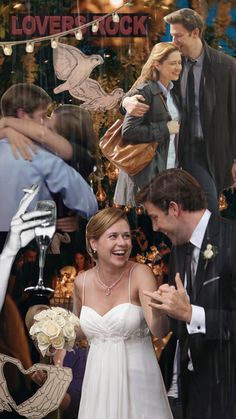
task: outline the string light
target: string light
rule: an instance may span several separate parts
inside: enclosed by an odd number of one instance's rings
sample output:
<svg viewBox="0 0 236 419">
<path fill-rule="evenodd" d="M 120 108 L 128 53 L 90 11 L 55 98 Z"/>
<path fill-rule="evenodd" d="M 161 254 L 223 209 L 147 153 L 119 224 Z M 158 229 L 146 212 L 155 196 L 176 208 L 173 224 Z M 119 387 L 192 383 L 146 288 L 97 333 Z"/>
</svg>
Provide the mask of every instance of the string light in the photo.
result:
<svg viewBox="0 0 236 419">
<path fill-rule="evenodd" d="M 95 21 L 92 25 L 92 29 L 91 29 L 93 33 L 96 33 L 98 31 L 99 27 L 99 23 Z"/>
<path fill-rule="evenodd" d="M 13 9 L 18 9 L 22 7 L 22 4 L 20 3 L 15 3 L 17 4 L 13 5 Z"/>
<path fill-rule="evenodd" d="M 2 45 L 3 51 L 6 56 L 11 56 L 13 51 L 12 48 L 12 44 L 4 44 L 6 45 Z"/>
<path fill-rule="evenodd" d="M 5 55 L 11 55 L 13 46 L 22 45 L 26 44 L 26 52 L 33 52 L 34 48 L 34 43 L 44 41 L 51 40 L 51 48 L 56 48 L 58 43 L 58 39 L 74 32 L 76 39 L 80 40 L 83 39 L 82 30 L 91 27 L 93 33 L 97 32 L 99 28 L 99 23 L 103 21 L 107 18 L 111 16 L 114 23 L 120 21 L 115 19 L 119 18 L 117 11 L 125 6 L 129 6 L 130 2 L 129 1 L 117 7 L 112 13 L 108 13 L 95 20 L 66 31 L 61 32 L 57 34 L 57 38 L 55 38 L 55 35 L 52 35 L 24 40 L 12 42 L 13 41 L 0 42 L 0 48 L 1 46 Z M 115 3 L 118 4 L 120 3 Z"/>
<path fill-rule="evenodd" d="M 54 49 L 56 49 L 58 45 L 58 39 L 54 38 L 52 38 L 51 41 L 51 47 Z"/>
<path fill-rule="evenodd" d="M 111 6 L 115 7 L 119 7 L 122 6 L 123 2 L 123 0 L 110 0 L 110 2 Z"/>
<path fill-rule="evenodd" d="M 132 205 L 129 205 L 129 204 L 124 207 L 124 212 L 129 213 L 132 208 Z"/>
<path fill-rule="evenodd" d="M 27 53 L 32 53 L 34 50 L 34 43 L 32 42 L 27 42 L 26 47 L 25 49 Z"/>
<path fill-rule="evenodd" d="M 136 214 L 138 215 L 142 215 L 144 212 L 144 207 L 142 206 L 137 206 L 135 210 Z"/>
<path fill-rule="evenodd" d="M 78 40 L 82 40 L 83 39 L 83 35 L 81 30 L 80 29 L 76 31 L 75 34 L 75 38 Z"/>
<path fill-rule="evenodd" d="M 118 14 L 117 13 L 113 13 L 115 14 L 112 14 L 112 21 L 115 23 L 119 23 L 120 19 Z"/>
</svg>

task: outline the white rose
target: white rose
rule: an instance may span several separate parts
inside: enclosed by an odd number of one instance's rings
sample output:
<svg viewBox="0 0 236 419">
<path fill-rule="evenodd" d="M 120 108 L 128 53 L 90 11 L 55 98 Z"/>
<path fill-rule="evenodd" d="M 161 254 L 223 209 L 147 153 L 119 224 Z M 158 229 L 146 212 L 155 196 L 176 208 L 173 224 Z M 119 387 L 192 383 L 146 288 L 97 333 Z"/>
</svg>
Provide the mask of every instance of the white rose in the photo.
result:
<svg viewBox="0 0 236 419">
<path fill-rule="evenodd" d="M 44 356 L 46 352 L 46 351 L 50 345 L 50 341 L 48 337 L 44 333 L 40 333 L 37 335 L 37 339 L 38 347 L 40 351 L 43 355 Z"/>
<path fill-rule="evenodd" d="M 63 328 L 63 333 L 66 339 L 70 340 L 75 339 L 75 334 L 74 325 L 70 323 L 67 323 Z"/>
<path fill-rule="evenodd" d="M 68 321 L 70 322 L 75 326 L 80 326 L 80 321 L 78 317 L 72 313 L 70 313 L 70 315 L 68 317 Z"/>
<path fill-rule="evenodd" d="M 50 313 L 50 309 L 46 309 L 48 310 L 43 310 L 38 313 L 34 315 L 34 319 L 38 321 L 43 320 L 41 319 L 46 319 L 48 316 L 49 311 Z"/>
<path fill-rule="evenodd" d="M 204 253 L 204 257 L 207 259 L 211 259 L 212 258 L 214 254 L 212 249 L 210 248 L 209 248 L 205 250 Z"/>
<path fill-rule="evenodd" d="M 40 332 L 41 332 L 41 326 L 39 322 L 35 322 L 31 327 L 29 331 L 29 334 L 33 336 Z"/>
<path fill-rule="evenodd" d="M 52 307 L 52 312 L 53 310 L 56 314 L 64 316 L 64 317 L 68 315 L 68 311 L 60 307 Z"/>
<path fill-rule="evenodd" d="M 57 315 L 54 311 L 50 309 L 49 311 L 48 309 L 47 318 L 48 318 L 53 320 L 56 316 Z"/>
<path fill-rule="evenodd" d="M 62 349 L 64 348 L 65 340 L 63 336 L 61 335 L 59 335 L 59 336 L 51 340 L 51 345 L 56 349 Z"/>
<path fill-rule="evenodd" d="M 41 331 L 50 338 L 55 338 L 59 336 L 61 329 L 59 325 L 53 320 L 48 319 L 50 320 L 45 321 L 42 326 Z"/>
<path fill-rule="evenodd" d="M 62 328 L 65 326 L 66 322 L 65 318 L 63 316 L 56 314 L 54 320 L 58 325 Z"/>
</svg>

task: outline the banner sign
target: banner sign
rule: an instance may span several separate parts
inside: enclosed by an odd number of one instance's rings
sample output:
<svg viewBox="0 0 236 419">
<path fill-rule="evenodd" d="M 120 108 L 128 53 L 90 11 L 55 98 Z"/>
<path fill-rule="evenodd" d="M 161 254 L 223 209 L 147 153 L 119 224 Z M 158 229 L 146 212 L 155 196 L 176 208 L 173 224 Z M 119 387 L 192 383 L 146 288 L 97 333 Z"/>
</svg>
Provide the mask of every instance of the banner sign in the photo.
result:
<svg viewBox="0 0 236 419">
<path fill-rule="evenodd" d="M 70 30 L 93 21 L 105 15 L 103 14 L 94 14 L 88 13 L 86 14 L 57 15 L 51 15 L 47 16 L 43 15 L 28 15 L 24 14 L 10 15 L 9 27 L 11 36 L 16 40 L 25 39 L 25 37 L 30 37 L 32 38 L 53 35 Z M 99 22 L 99 30 L 95 33 L 91 31 L 91 26 L 82 29 L 83 37 L 98 37 L 146 37 L 148 34 L 148 30 L 149 14 L 119 14 L 120 22 L 113 22 L 111 15 Z"/>
</svg>

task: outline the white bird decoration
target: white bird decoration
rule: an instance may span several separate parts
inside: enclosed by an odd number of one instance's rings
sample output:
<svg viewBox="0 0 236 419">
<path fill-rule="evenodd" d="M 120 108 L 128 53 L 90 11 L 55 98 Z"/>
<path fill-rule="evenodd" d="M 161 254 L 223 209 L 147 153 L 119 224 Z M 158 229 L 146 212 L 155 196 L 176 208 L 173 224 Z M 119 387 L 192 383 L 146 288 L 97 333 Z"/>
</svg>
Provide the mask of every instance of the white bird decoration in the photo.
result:
<svg viewBox="0 0 236 419">
<path fill-rule="evenodd" d="M 79 100 L 85 102 L 80 106 L 89 110 L 94 110 L 105 111 L 114 108 L 118 102 L 124 94 L 124 90 L 120 88 L 116 88 L 110 93 L 105 92 L 99 83 L 95 80 L 89 78 L 81 84 L 77 86 L 69 91 L 72 96 Z"/>
<path fill-rule="evenodd" d="M 123 88 L 116 88 L 110 93 L 105 92 L 101 86 L 97 81 L 90 78 L 89 77 L 93 69 L 104 62 L 101 56 L 95 54 L 88 56 L 83 53 L 78 49 L 69 45 L 59 43 L 57 48 L 53 52 L 53 63 L 56 76 L 61 80 L 65 80 L 65 82 L 54 89 L 54 93 L 60 93 L 66 90 L 68 90 L 71 95 L 77 99 L 84 102 L 81 107 L 94 111 L 96 110 L 105 111 L 114 108 L 124 94 Z"/>
<path fill-rule="evenodd" d="M 54 68 L 57 78 L 61 80 L 65 80 L 65 83 L 58 86 L 54 89 L 54 93 L 60 93 L 64 91 L 75 87 L 80 84 L 89 77 L 93 69 L 104 62 L 103 58 L 99 55 L 95 54 L 88 56 L 83 53 L 75 47 L 61 43 L 58 43 L 58 47 L 53 50 L 53 62 Z"/>
</svg>

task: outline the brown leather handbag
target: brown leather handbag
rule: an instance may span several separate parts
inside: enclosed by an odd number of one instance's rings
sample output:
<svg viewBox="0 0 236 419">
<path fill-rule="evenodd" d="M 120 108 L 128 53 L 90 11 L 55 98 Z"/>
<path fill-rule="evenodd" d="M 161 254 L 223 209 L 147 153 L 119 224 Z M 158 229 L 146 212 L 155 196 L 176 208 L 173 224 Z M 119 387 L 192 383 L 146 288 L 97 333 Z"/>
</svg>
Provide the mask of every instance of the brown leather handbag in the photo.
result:
<svg viewBox="0 0 236 419">
<path fill-rule="evenodd" d="M 122 129 L 123 119 L 117 119 L 113 125 L 109 128 L 101 139 L 100 138 L 99 146 L 104 156 L 116 166 L 126 172 L 128 175 L 133 176 L 137 174 L 147 166 L 152 160 L 155 154 L 157 147 L 158 143 L 148 143 L 130 144 L 124 145 L 122 139 Z"/>
</svg>

